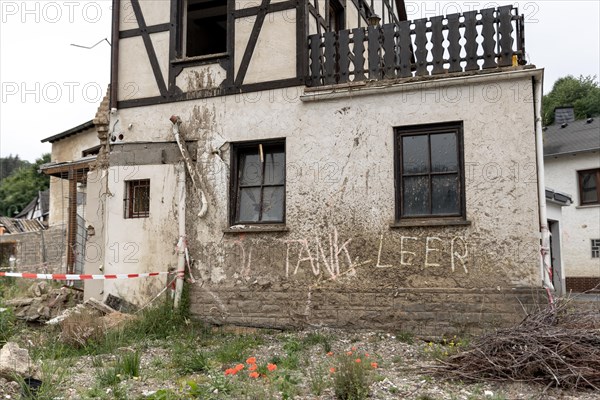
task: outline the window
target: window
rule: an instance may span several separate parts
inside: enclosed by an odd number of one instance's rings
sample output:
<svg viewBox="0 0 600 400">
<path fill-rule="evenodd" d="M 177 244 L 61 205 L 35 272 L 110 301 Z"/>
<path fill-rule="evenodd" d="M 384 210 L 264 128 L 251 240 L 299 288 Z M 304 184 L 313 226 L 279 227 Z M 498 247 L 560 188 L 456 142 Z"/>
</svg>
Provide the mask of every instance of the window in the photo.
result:
<svg viewBox="0 0 600 400">
<path fill-rule="evenodd" d="M 339 0 L 329 0 L 328 5 L 328 23 L 329 31 L 338 32 L 344 29 L 345 23 L 344 19 L 345 19 L 344 7 L 342 5 Z"/>
<path fill-rule="evenodd" d="M 579 193 L 580 205 L 589 205 L 600 204 L 600 169 L 590 169 L 592 170 L 578 171 L 579 187 Z"/>
<path fill-rule="evenodd" d="M 223 53 L 227 52 L 227 0 L 183 0 L 182 17 L 180 25 L 182 29 L 180 36 L 179 54 L 185 58 Z"/>
<path fill-rule="evenodd" d="M 396 128 L 395 132 L 396 168 L 396 210 L 397 220 L 437 217 L 438 218 L 460 219 L 464 220 L 466 216 L 464 189 L 462 123 L 438 124 Z"/>
<path fill-rule="evenodd" d="M 283 223 L 285 219 L 285 141 L 278 141 L 243 143 L 234 144 L 232 154 L 232 184 L 230 205 L 231 209 L 231 224 L 256 223 Z"/>
<path fill-rule="evenodd" d="M 144 218 L 149 217 L 150 201 L 150 182 L 149 178 L 144 180 L 136 180 L 126 181 L 124 205 L 124 218 Z"/>
<path fill-rule="evenodd" d="M 591 239 L 591 254 L 592 258 L 600 258 L 600 239 Z"/>
</svg>

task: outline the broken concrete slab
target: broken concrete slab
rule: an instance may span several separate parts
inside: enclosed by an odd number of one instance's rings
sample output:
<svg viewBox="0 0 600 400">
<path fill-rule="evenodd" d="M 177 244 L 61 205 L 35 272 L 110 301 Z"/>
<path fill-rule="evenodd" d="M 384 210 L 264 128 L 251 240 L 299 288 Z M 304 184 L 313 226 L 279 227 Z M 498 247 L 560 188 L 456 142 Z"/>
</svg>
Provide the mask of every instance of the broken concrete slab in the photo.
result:
<svg viewBox="0 0 600 400">
<path fill-rule="evenodd" d="M 40 377 L 39 368 L 32 362 L 27 349 L 20 348 L 18 344 L 13 342 L 7 342 L 0 350 L 0 376 L 10 380 L 16 375 L 26 378 L 32 378 L 39 379 Z"/>
</svg>

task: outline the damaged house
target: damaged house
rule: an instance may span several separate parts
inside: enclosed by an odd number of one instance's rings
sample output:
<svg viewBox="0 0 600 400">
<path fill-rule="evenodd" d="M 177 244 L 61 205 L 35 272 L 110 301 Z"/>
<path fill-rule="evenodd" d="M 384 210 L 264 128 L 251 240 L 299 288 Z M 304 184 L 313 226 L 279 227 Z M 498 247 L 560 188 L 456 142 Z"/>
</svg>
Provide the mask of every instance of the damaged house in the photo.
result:
<svg viewBox="0 0 600 400">
<path fill-rule="evenodd" d="M 238 2 L 223 0 L 179 0 L 163 1 L 113 0 L 112 72 L 109 102 L 104 102 L 96 118 L 101 143 L 92 180 L 88 176 L 86 226 L 96 234 L 87 237 L 85 274 L 122 274 L 189 270 L 192 315 L 213 323 L 266 327 L 328 326 L 350 328 L 388 328 L 441 333 L 476 331 L 520 320 L 523 306 L 552 290 L 543 181 L 540 114 L 543 71 L 524 62 L 524 19 L 512 5 L 407 22 L 403 1 L 325 0 Z M 106 298 L 110 293 L 134 304 L 145 304 L 172 279 L 161 277 L 86 282 L 86 297 Z"/>
</svg>

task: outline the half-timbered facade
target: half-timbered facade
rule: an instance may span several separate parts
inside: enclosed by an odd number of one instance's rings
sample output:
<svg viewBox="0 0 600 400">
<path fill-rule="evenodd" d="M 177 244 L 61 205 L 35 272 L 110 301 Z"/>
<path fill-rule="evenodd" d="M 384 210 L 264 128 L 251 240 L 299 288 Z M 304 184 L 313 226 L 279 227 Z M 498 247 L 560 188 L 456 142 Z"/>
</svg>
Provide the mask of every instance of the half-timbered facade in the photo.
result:
<svg viewBox="0 0 600 400">
<path fill-rule="evenodd" d="M 407 22 L 403 1 L 325 0 L 280 1 L 174 0 L 114 0 L 112 71 L 108 132 L 98 158 L 107 157 L 87 191 L 100 193 L 88 223 L 99 233 L 87 243 L 101 254 L 86 264 L 87 273 L 126 273 L 174 270 L 189 264 L 192 314 L 212 322 L 276 327 L 297 326 L 387 327 L 452 332 L 485 328 L 518 318 L 520 308 L 541 288 L 545 270 L 539 256 L 540 222 L 546 200 L 538 195 L 538 125 L 535 111 L 540 105 L 542 71 L 524 63 L 523 17 L 511 6 Z M 87 289 L 86 296 L 117 295 L 140 305 L 160 291 L 165 280 L 110 281 Z"/>
</svg>

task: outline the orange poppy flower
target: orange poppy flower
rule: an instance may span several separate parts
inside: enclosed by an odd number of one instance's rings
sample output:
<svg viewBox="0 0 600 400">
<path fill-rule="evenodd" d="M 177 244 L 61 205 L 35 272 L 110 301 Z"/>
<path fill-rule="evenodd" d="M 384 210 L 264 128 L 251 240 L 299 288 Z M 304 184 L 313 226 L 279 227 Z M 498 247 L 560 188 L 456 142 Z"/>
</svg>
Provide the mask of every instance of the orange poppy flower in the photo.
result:
<svg viewBox="0 0 600 400">
<path fill-rule="evenodd" d="M 234 368 L 235 370 L 239 372 L 240 371 L 244 369 L 244 365 L 242 364 L 237 364 Z"/>
<path fill-rule="evenodd" d="M 257 369 L 257 365 L 256 364 L 252 364 L 249 368 L 249 371 L 255 371 Z"/>
<path fill-rule="evenodd" d="M 256 363 L 256 359 L 255 357 L 251 357 L 247 359 L 246 362 L 248 364 L 254 364 Z"/>
<path fill-rule="evenodd" d="M 360 357 L 359 359 L 358 357 L 355 361 L 356 363 L 360 363 L 361 361 Z"/>
<path fill-rule="evenodd" d="M 326 353 L 327 356 L 333 356 L 334 353 L 330 351 L 331 352 Z"/>
<path fill-rule="evenodd" d="M 356 351 L 357 349 L 354 345 L 351 349 L 352 351 Z"/>
<path fill-rule="evenodd" d="M 365 353 L 365 357 L 369 357 L 370 356 L 369 353 Z"/>
<path fill-rule="evenodd" d="M 225 370 L 225 374 L 226 376 L 229 375 L 235 375 L 238 371 L 232 368 L 229 368 Z"/>
<path fill-rule="evenodd" d="M 260 376 L 258 372 L 251 372 L 249 375 L 250 378 L 258 378 Z"/>
<path fill-rule="evenodd" d="M 378 368 L 378 363 L 376 362 L 371 362 L 371 367 L 375 369 Z"/>
<path fill-rule="evenodd" d="M 336 369 L 333 367 L 332 367 L 329 369 L 330 373 L 335 373 Z"/>
<path fill-rule="evenodd" d="M 347 354 L 348 356 L 349 354 L 349 356 L 353 354 L 352 351 L 348 351 Z"/>
<path fill-rule="evenodd" d="M 270 363 L 267 365 L 267 369 L 272 372 L 273 371 L 277 369 L 277 365 L 275 364 Z"/>
</svg>

